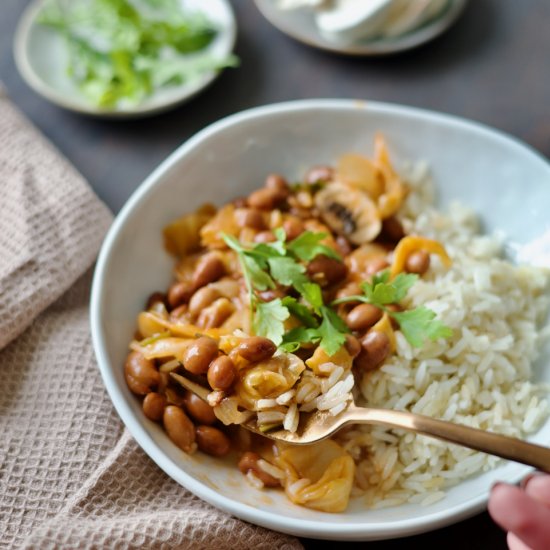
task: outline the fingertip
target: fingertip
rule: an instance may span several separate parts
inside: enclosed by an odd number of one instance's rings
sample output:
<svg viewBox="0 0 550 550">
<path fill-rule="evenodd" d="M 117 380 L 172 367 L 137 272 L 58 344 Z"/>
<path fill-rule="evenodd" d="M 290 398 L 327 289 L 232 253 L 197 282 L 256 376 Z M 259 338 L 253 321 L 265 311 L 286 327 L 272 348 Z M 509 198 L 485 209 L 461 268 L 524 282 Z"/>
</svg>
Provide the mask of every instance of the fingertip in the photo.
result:
<svg viewBox="0 0 550 550">
<path fill-rule="evenodd" d="M 550 476 L 546 475 L 540 474 L 538 475 L 534 475 L 525 481 L 525 493 L 550 508 Z"/>
</svg>

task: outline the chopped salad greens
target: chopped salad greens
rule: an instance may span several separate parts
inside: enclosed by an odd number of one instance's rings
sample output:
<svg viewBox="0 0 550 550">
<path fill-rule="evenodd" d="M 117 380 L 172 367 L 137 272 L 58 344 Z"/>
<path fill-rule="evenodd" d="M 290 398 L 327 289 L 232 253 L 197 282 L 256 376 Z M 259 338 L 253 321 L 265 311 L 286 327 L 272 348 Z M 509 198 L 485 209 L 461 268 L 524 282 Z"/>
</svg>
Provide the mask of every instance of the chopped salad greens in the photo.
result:
<svg viewBox="0 0 550 550">
<path fill-rule="evenodd" d="M 122 100 L 136 105 L 141 102 L 157 88 L 189 82 L 209 72 L 238 65 L 238 60 L 234 55 L 215 57 L 207 50 L 219 32 L 203 14 L 184 11 L 178 0 L 141 0 L 139 4 L 129 0 L 46 0 L 38 18 L 38 23 L 52 28 L 63 35 L 68 48 L 69 60 L 67 70 L 70 77 L 89 100 L 99 107 L 110 108 L 116 107 Z"/>
</svg>

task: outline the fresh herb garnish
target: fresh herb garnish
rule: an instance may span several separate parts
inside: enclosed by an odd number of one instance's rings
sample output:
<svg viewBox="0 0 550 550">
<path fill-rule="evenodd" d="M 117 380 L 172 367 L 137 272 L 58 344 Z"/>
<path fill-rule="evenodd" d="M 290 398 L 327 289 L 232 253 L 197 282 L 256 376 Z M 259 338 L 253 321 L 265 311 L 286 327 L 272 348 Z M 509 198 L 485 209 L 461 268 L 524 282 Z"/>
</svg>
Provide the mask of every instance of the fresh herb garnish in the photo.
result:
<svg viewBox="0 0 550 550">
<path fill-rule="evenodd" d="M 68 55 L 67 73 L 84 94 L 95 104 L 101 107 L 114 107 L 122 100 L 136 104 L 150 95 L 155 88 L 188 82 L 214 70 L 236 65 L 238 61 L 235 56 L 215 57 L 206 50 L 219 32 L 202 14 L 185 12 L 178 0 L 141 0 L 138 4 L 128 0 L 46 0 L 38 16 L 38 22 L 59 32 L 65 41 Z"/>
<path fill-rule="evenodd" d="M 418 280 L 418 275 L 401 273 L 390 281 L 390 272 L 387 270 L 374 276 L 372 282 L 365 282 L 361 285 L 364 295 L 350 296 L 333 301 L 332 305 L 358 301 L 371 304 L 383 310 L 398 323 L 401 331 L 409 343 L 415 347 L 420 347 L 427 338 L 434 341 L 440 338 L 450 338 L 453 333 L 452 329 L 436 319 L 436 313 L 424 306 L 409 310 L 400 312 L 393 311 L 386 306 L 390 304 L 396 304 L 406 297 L 409 290 Z"/>
<path fill-rule="evenodd" d="M 310 281 L 306 274 L 306 267 L 299 261 L 309 261 L 321 254 L 340 260 L 339 255 L 331 248 L 320 243 L 328 234 L 307 231 L 289 243 L 286 242 L 286 235 L 283 229 L 276 229 L 274 233 L 277 240 L 272 243 L 262 243 L 249 248 L 242 245 L 236 238 L 229 235 L 222 235 L 226 244 L 237 253 L 249 294 L 252 317 L 252 325 L 256 334 L 267 337 L 287 351 L 298 349 L 304 343 L 319 343 L 329 356 L 335 354 L 345 341 L 345 335 L 349 330 L 337 314 L 324 304 L 320 286 Z M 262 303 L 257 296 L 257 291 L 275 288 L 276 283 L 288 287 L 293 287 L 301 297 L 302 301 L 290 296 Z M 292 314 L 306 326 L 286 332 L 284 323 Z"/>
</svg>

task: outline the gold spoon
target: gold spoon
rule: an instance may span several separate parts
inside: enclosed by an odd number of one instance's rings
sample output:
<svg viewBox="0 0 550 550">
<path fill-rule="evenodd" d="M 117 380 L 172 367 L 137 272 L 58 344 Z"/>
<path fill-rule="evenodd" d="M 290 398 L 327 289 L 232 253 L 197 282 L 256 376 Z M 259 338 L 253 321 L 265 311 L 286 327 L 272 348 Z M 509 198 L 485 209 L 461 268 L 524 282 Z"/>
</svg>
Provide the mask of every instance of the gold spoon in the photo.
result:
<svg viewBox="0 0 550 550">
<path fill-rule="evenodd" d="M 350 424 L 370 424 L 402 429 L 439 439 L 531 466 L 550 474 L 550 449 L 539 445 L 528 443 L 519 439 L 428 417 L 408 412 L 371 408 L 358 407 L 351 401 L 347 408 L 335 417 L 324 411 L 318 411 L 302 416 L 298 430 L 293 433 L 283 429 L 270 431 L 265 433 L 260 430 L 255 419 L 251 419 L 239 426 L 273 440 L 299 445 L 311 444 L 329 437 L 343 427 Z M 205 400 L 211 391 L 178 374 L 171 375 L 184 387 Z"/>
</svg>

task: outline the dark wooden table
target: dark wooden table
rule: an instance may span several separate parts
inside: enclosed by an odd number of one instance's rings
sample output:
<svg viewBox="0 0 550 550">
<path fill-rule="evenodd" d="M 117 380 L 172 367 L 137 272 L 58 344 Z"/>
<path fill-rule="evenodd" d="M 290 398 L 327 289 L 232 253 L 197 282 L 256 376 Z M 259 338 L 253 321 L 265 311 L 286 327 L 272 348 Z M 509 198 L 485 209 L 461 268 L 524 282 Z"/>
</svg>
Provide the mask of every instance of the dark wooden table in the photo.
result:
<svg viewBox="0 0 550 550">
<path fill-rule="evenodd" d="M 31 91 L 16 72 L 12 55 L 13 30 L 26 2 L 22 0 L 2 0 L 0 7 L 0 76 L 12 98 L 28 116 L 74 164 L 113 211 L 117 212 L 132 192 L 154 167 L 179 145 L 204 126 L 226 115 L 254 106 L 293 99 L 318 97 L 367 99 L 401 103 L 442 111 L 481 121 L 512 134 L 550 157 L 550 2 L 546 0 L 473 0 L 458 23 L 443 36 L 419 49 L 390 58 L 369 59 L 345 58 L 315 50 L 294 42 L 269 25 L 258 13 L 251 0 L 233 0 L 239 26 L 237 53 L 243 62 L 239 69 L 225 72 L 213 86 L 192 102 L 172 112 L 149 119 L 134 121 L 103 121 L 76 115 L 53 106 Z M 506 548 L 504 535 L 491 521 L 486 513 L 459 524 L 427 534 L 400 540 L 368 543 L 373 550 L 443 548 L 449 550 Z M 335 547 L 336 543 L 304 540 L 306 548 Z M 363 548 L 366 543 L 337 543 L 341 548 Z"/>
</svg>

